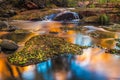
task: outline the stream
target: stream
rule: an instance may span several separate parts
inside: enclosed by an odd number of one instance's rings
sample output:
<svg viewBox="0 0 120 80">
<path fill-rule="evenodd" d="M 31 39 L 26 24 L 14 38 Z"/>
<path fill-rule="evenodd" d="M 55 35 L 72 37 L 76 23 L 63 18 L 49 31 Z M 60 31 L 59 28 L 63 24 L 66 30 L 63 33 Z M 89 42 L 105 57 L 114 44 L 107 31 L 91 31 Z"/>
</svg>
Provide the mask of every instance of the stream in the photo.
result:
<svg viewBox="0 0 120 80">
<path fill-rule="evenodd" d="M 65 38 L 68 41 L 72 43 L 84 46 L 100 45 L 104 48 L 96 47 L 91 47 L 83 50 L 83 54 L 81 55 L 68 55 L 60 56 L 54 59 L 50 59 L 44 62 L 36 64 L 37 65 L 31 65 L 23 67 L 12 65 L 8 62 L 7 63 L 6 55 L 2 53 L 0 55 L 0 80 L 120 80 L 120 58 L 118 55 L 108 54 L 110 53 L 105 53 L 105 49 L 107 48 L 111 48 L 112 49 L 116 47 L 116 41 L 113 39 L 118 38 L 120 38 L 120 33 L 118 32 L 114 32 L 108 31 L 102 28 L 100 28 L 96 26 L 87 24 L 85 25 L 80 25 L 71 23 L 65 24 L 60 23 L 62 22 L 56 21 L 30 21 L 14 20 L 16 21 L 11 21 L 10 24 L 13 25 L 17 26 L 19 29 L 23 29 L 27 31 L 23 32 L 19 32 L 16 34 L 11 33 L 13 32 L 0 32 L 0 37 L 4 39 L 10 39 L 16 42 L 20 46 L 24 46 L 24 43 L 29 39 L 37 34 L 37 35 L 42 34 L 50 34 L 61 37 Z M 95 35 L 93 38 L 90 34 L 95 32 L 96 31 L 102 33 L 101 35 L 104 34 L 105 36 L 99 37 L 99 35 Z M 80 30 L 75 30 L 69 29 L 71 30 L 61 29 L 62 26 L 62 28 L 66 27 L 66 26 L 70 28 L 79 27 L 82 29 Z M 109 34 L 111 34 L 109 38 L 108 36 Z"/>
</svg>

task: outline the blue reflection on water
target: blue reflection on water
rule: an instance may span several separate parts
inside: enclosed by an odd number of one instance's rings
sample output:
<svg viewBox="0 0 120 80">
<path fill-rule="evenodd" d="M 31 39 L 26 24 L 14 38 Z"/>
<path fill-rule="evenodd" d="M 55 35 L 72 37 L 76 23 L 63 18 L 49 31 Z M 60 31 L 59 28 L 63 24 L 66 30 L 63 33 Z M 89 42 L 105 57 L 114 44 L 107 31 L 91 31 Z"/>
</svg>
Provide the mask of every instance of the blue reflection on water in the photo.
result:
<svg viewBox="0 0 120 80">
<path fill-rule="evenodd" d="M 82 46 L 91 46 L 92 45 L 92 41 L 90 37 L 89 36 L 78 33 L 76 36 L 75 43 Z"/>
<path fill-rule="evenodd" d="M 71 72 L 71 74 L 67 80 L 107 80 L 106 76 L 100 73 L 94 72 L 96 71 L 91 71 L 86 67 L 80 66 L 80 64 L 76 63 L 76 61 L 73 56 L 72 58 L 71 55 L 69 56 L 63 58 L 62 56 L 60 61 L 59 59 L 60 62 L 61 60 L 61 64 L 59 63 L 51 64 L 54 62 L 51 60 L 38 64 L 37 67 L 38 73 L 42 74 L 42 75 L 44 79 L 42 80 L 54 80 L 54 77 L 56 77 L 52 75 L 56 72 L 53 71 L 56 70 L 56 69 L 59 71 L 61 70 L 58 70 L 58 69 L 62 69 L 61 68 L 53 67 L 55 68 L 51 68 L 54 66 L 59 65 L 58 67 L 62 67 L 63 68 L 67 66 L 63 65 L 62 64 L 67 64 L 68 69 L 70 69 L 65 72 L 69 72 L 67 71 Z M 57 59 L 58 58 L 54 59 L 57 60 Z"/>
<path fill-rule="evenodd" d="M 73 80 L 71 79 L 78 80 L 107 80 L 106 76 L 102 74 L 92 71 L 91 71 L 85 67 L 81 67 L 80 64 L 75 63 L 75 61 L 72 61 L 71 64 L 71 70 L 73 74 L 72 73 L 73 77 L 70 79 Z"/>
<path fill-rule="evenodd" d="M 40 63 L 37 65 L 37 69 L 40 74 L 42 74 L 42 75 L 44 79 L 42 80 L 54 80 L 54 77 L 56 77 L 52 74 L 56 73 L 54 71 L 56 70 L 61 71 L 57 69 L 62 69 L 57 67 L 61 67 L 63 68 L 67 67 L 63 64 L 66 64 L 68 69 L 70 69 L 65 71 L 68 72 L 68 71 L 71 72 L 71 73 L 67 80 L 107 80 L 106 76 L 100 73 L 94 72 L 96 71 L 91 71 L 86 67 L 81 66 L 81 64 L 77 64 L 76 61 L 76 60 L 73 55 L 68 55 L 67 57 L 63 57 L 63 55 L 59 61 L 62 61 L 59 63 L 55 63 L 51 60 L 45 61 L 47 62 Z M 81 45 L 84 46 L 91 46 L 93 44 L 92 39 L 88 36 L 78 33 L 75 38 L 75 44 Z M 57 58 L 53 60 L 57 60 L 60 58 Z M 58 66 L 53 68 L 53 66 L 56 66 L 56 65 Z"/>
<path fill-rule="evenodd" d="M 51 60 L 48 60 L 48 61 L 41 63 L 37 64 L 37 69 L 38 73 L 42 74 L 42 75 L 44 79 L 45 80 L 53 80 L 53 77 L 51 71 L 51 67 L 52 63 L 51 65 Z"/>
<path fill-rule="evenodd" d="M 35 76 L 35 75 L 33 70 L 30 70 L 26 71 L 22 74 L 23 80 L 34 80 Z"/>
</svg>

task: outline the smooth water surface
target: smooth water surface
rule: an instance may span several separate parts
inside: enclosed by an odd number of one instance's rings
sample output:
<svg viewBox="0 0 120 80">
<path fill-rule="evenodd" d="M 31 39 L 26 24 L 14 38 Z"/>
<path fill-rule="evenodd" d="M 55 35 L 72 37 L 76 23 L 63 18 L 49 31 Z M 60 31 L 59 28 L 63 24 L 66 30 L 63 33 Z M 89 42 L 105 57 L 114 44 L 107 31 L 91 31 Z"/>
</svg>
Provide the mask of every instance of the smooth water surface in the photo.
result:
<svg viewBox="0 0 120 80">
<path fill-rule="evenodd" d="M 65 55 L 58 57 L 54 59 L 50 59 L 44 62 L 34 65 L 33 65 L 22 67 L 17 66 L 9 64 L 6 58 L 8 56 L 2 53 L 0 55 L 0 80 L 120 80 L 120 57 L 118 56 L 107 53 L 105 53 L 105 49 L 102 49 L 97 47 L 91 48 L 93 47 L 84 50 L 82 55 Z M 15 25 L 22 29 L 28 30 L 28 32 L 26 33 L 19 33 L 15 34 L 6 32 L 0 32 L 0 37 L 2 38 L 11 39 L 18 43 L 20 47 L 21 46 L 25 46 L 21 44 L 23 44 L 30 38 L 35 35 L 42 34 L 51 34 L 57 36 L 63 37 L 64 38 L 68 41 L 72 43 L 84 46 L 90 46 L 98 44 L 106 48 L 116 48 L 114 38 L 118 38 L 120 33 L 112 32 L 109 33 L 113 33 L 113 37 L 107 38 L 94 38 L 89 35 L 90 32 L 99 31 L 106 32 L 110 32 L 100 28 L 98 28 L 94 26 L 89 25 L 83 26 L 81 27 L 85 27 L 85 30 L 81 31 L 69 30 L 61 30 L 60 27 L 65 27 L 66 25 L 64 25 L 59 22 L 53 22 L 49 21 L 41 22 L 21 21 L 14 21 L 10 23 L 13 25 Z M 75 24 L 66 24 L 68 25 L 66 26 L 73 27 L 77 25 Z M 111 42 L 107 42 L 110 40 L 111 40 Z"/>
</svg>

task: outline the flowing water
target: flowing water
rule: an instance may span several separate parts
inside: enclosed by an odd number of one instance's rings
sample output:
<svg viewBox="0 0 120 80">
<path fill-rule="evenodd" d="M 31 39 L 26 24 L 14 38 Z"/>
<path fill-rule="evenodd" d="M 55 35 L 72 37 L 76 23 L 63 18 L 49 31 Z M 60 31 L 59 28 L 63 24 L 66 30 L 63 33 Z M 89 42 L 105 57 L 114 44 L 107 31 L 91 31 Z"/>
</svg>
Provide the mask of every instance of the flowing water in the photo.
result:
<svg viewBox="0 0 120 80">
<path fill-rule="evenodd" d="M 51 59 L 41 63 L 39 63 L 35 65 L 31 65 L 23 67 L 21 67 L 9 64 L 6 58 L 8 56 L 2 53 L 0 55 L 0 80 L 120 80 L 120 57 L 118 56 L 107 53 L 105 53 L 105 49 L 104 49 L 97 47 L 91 47 L 89 48 L 84 50 L 82 55 L 66 55 L 58 57 L 54 59 Z M 62 23 L 54 21 L 39 21 L 35 22 L 29 21 L 12 21 L 11 24 L 14 25 L 18 26 L 19 29 L 23 29 L 29 31 L 27 32 L 21 33 L 21 32 L 17 34 L 13 34 L 12 32 L 8 33 L 9 32 L 0 32 L 0 37 L 2 38 L 11 39 L 18 43 L 20 45 L 18 46 L 23 46 L 24 42 L 25 42 L 33 36 L 37 34 L 50 34 L 62 37 L 66 39 L 68 41 L 72 43 L 84 46 L 100 45 L 105 48 L 115 48 L 116 46 L 115 47 L 116 41 L 115 43 L 114 39 L 120 37 L 118 32 L 112 32 L 102 29 L 104 28 L 98 28 L 94 26 L 89 25 L 81 26 L 81 30 L 84 26 L 84 30 L 83 31 L 73 30 L 61 30 L 60 26 L 61 27 L 64 27 L 69 26 L 69 28 L 76 27 L 77 27 L 77 24 L 67 24 L 63 25 Z M 113 36 L 111 37 L 104 37 L 100 38 L 92 37 L 88 34 L 95 31 L 100 32 L 107 34 L 111 34 Z"/>
</svg>

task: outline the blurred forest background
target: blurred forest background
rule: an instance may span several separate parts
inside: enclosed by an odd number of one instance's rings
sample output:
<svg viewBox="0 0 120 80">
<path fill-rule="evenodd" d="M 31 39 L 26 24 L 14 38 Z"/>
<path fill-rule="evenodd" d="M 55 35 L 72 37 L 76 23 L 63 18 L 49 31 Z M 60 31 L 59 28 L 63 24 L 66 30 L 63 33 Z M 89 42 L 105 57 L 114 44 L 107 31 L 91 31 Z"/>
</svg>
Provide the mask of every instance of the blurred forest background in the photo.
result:
<svg viewBox="0 0 120 80">
<path fill-rule="evenodd" d="M 120 3 L 120 0 L 0 0 L 0 7 L 1 9 L 14 7 L 18 8 L 22 8 L 33 9 L 38 8 L 42 9 L 43 8 L 47 8 L 45 7 L 49 8 L 54 7 L 52 8 L 59 7 L 119 7 Z"/>
<path fill-rule="evenodd" d="M 51 10 L 57 8 L 75 8 L 75 10 L 73 10 L 84 17 L 92 16 L 93 17 L 86 21 L 88 22 L 92 20 L 92 22 L 95 22 L 96 20 L 96 16 L 98 20 L 100 15 L 101 17 L 101 14 L 103 18 L 105 16 L 106 19 L 106 15 L 112 20 L 110 21 L 119 22 L 120 18 L 120 0 L 0 0 L 0 21 L 4 16 L 4 18 L 8 17 L 6 18 L 12 17 L 12 19 L 23 19 L 28 20 L 34 18 L 40 18 L 44 16 L 48 15 L 52 13 L 53 13 L 55 12 Z M 15 16 L 16 15 L 18 16 Z"/>
</svg>

